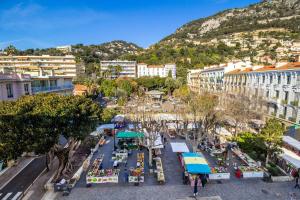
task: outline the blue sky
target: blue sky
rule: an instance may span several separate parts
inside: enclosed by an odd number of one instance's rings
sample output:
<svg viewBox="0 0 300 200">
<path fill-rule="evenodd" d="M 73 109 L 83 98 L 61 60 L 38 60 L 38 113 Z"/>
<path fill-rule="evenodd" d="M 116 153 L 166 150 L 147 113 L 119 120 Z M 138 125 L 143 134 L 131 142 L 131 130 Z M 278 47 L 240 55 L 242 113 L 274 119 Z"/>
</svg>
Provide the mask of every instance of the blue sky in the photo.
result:
<svg viewBox="0 0 300 200">
<path fill-rule="evenodd" d="M 79 43 L 88 44 L 98 44 L 114 40 L 124 40 L 133 42 L 143 47 L 147 47 L 155 43 L 173 32 L 182 25 L 192 20 L 212 15 L 219 11 L 229 8 L 243 7 L 260 0 L 25 0 L 21 1 L 11 0 L 0 0 L 0 48 L 4 48 L 10 44 L 12 44 L 21 49 L 54 47 L 60 45 L 75 44 Z"/>
</svg>

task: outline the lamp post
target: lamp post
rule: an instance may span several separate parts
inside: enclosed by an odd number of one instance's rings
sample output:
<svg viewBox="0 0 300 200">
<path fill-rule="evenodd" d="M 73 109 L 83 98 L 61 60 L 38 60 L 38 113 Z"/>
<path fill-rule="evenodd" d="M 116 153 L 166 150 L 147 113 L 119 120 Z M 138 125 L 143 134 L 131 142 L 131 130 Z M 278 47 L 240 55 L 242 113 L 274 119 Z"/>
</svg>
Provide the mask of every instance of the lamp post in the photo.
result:
<svg viewBox="0 0 300 200">
<path fill-rule="evenodd" d="M 116 132 L 117 128 L 116 130 L 116 124 L 114 122 L 114 151 L 116 151 Z"/>
</svg>

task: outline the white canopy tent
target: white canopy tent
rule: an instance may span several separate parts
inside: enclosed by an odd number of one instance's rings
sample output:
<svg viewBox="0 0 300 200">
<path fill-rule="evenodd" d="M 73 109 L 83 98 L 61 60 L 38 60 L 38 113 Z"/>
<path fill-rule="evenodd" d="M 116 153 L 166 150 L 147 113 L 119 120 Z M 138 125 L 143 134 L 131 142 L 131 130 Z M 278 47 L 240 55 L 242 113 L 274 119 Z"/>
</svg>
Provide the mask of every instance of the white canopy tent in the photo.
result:
<svg viewBox="0 0 300 200">
<path fill-rule="evenodd" d="M 98 126 L 96 130 L 102 132 L 103 132 L 104 129 L 114 129 L 115 125 L 114 127 L 114 124 L 103 124 L 99 126 Z"/>
<path fill-rule="evenodd" d="M 144 133 L 146 138 L 147 146 L 149 146 L 151 140 L 153 141 L 154 139 L 154 144 L 150 146 L 152 146 L 152 149 L 160 149 L 164 148 L 164 146 L 162 142 L 162 139 L 159 133 L 157 132 L 155 132 L 149 133 L 144 127 L 143 131 L 144 129 Z"/>
<path fill-rule="evenodd" d="M 295 153 L 285 148 L 282 148 L 283 152 L 281 155 L 282 158 L 287 161 L 293 165 L 298 169 L 300 169 L 300 157 Z"/>
<path fill-rule="evenodd" d="M 172 151 L 178 153 L 190 152 L 186 144 L 187 143 L 183 143 L 176 142 L 172 143 L 171 142 Z"/>
<path fill-rule="evenodd" d="M 125 116 L 123 115 L 117 115 L 110 121 L 115 122 L 124 122 L 125 118 Z"/>
<path fill-rule="evenodd" d="M 297 140 L 289 136 L 283 136 L 283 142 L 300 151 L 300 142 Z"/>
</svg>

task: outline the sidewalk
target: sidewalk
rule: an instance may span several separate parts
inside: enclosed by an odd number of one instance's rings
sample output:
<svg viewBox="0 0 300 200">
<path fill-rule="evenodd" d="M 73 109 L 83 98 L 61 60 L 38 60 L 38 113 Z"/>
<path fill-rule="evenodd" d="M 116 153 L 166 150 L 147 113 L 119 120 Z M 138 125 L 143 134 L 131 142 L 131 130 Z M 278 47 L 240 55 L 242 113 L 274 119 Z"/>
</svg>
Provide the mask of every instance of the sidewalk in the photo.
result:
<svg viewBox="0 0 300 200">
<path fill-rule="evenodd" d="M 21 157 L 17 165 L 12 167 L 8 169 L 2 174 L 0 174 L 0 189 L 4 187 L 8 182 L 26 167 L 29 163 L 35 159 L 35 157 Z"/>
</svg>

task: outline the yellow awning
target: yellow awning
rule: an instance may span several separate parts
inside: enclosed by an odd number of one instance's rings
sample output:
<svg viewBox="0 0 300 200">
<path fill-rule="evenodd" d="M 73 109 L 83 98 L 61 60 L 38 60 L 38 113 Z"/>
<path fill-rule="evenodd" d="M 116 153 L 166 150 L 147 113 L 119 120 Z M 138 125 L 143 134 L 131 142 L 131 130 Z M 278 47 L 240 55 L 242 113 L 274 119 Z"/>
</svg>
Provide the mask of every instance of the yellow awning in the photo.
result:
<svg viewBox="0 0 300 200">
<path fill-rule="evenodd" d="M 185 157 L 184 159 L 184 163 L 187 164 L 207 164 L 206 160 L 204 158 L 200 157 Z"/>
</svg>

